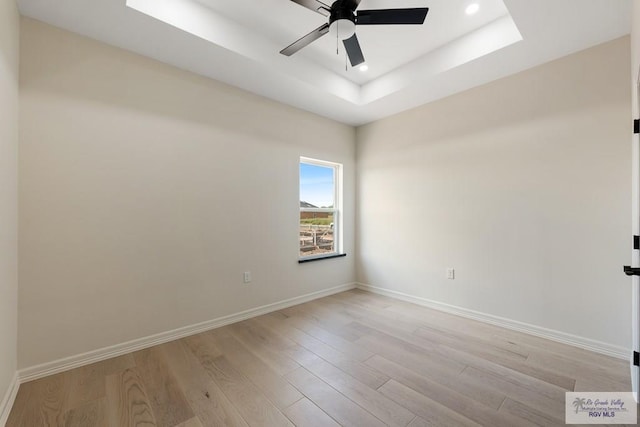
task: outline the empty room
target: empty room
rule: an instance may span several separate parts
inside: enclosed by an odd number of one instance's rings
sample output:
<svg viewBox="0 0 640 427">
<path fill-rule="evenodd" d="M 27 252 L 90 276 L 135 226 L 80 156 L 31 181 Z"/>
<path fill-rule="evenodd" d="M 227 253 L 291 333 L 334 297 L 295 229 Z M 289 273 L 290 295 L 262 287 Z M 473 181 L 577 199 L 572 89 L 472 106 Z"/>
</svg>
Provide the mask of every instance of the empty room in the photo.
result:
<svg viewBox="0 0 640 427">
<path fill-rule="evenodd" d="M 0 0 L 0 426 L 181 426 L 545 426 L 637 423 L 640 345 L 640 0 L 77 0 Z"/>
</svg>

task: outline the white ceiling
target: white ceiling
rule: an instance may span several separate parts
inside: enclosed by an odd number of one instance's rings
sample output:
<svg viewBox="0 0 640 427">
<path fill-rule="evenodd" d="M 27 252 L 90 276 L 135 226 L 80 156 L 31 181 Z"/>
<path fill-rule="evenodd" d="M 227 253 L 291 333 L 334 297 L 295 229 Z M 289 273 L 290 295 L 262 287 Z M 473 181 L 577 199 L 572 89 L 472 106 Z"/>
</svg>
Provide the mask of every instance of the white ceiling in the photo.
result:
<svg viewBox="0 0 640 427">
<path fill-rule="evenodd" d="M 280 55 L 279 50 L 326 22 L 326 18 L 288 0 L 55 0 L 19 0 L 20 11 L 25 15 L 253 92 L 351 125 L 361 125 L 514 73 L 621 36 L 630 33 L 631 0 L 474 0 L 482 6 L 476 15 L 467 16 L 464 11 L 473 0 L 362 0 L 359 10 L 385 8 L 430 7 L 424 26 L 359 26 L 357 32 L 369 69 L 366 73 L 350 67 L 345 71 L 346 59 L 341 45 L 336 56 L 336 40 L 327 35 L 291 57 Z"/>
</svg>

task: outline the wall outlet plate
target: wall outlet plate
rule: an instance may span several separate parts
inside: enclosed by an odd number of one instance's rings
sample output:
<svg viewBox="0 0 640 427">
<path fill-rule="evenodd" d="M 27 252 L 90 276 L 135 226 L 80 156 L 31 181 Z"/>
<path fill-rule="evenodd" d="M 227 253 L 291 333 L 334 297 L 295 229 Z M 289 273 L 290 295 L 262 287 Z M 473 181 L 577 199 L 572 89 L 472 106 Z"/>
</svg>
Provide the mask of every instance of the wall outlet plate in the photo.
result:
<svg viewBox="0 0 640 427">
<path fill-rule="evenodd" d="M 243 279 L 244 283 L 250 283 L 252 279 L 251 276 L 251 272 L 247 271 L 243 273 Z"/>
<path fill-rule="evenodd" d="M 447 268 L 446 271 L 446 278 L 450 280 L 454 280 L 455 278 L 455 269 L 453 268 Z"/>
</svg>

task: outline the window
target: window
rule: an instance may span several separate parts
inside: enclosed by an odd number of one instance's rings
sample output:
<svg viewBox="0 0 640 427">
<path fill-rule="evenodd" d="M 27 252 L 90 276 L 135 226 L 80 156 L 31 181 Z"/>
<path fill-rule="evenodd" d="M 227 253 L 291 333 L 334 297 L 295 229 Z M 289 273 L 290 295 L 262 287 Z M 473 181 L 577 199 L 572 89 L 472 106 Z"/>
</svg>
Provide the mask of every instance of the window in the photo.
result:
<svg viewBox="0 0 640 427">
<path fill-rule="evenodd" d="M 334 163 L 306 158 L 300 158 L 300 212 L 299 235 L 299 257 L 301 261 L 337 256 L 341 253 L 341 189 L 342 173 L 342 165 Z"/>
</svg>

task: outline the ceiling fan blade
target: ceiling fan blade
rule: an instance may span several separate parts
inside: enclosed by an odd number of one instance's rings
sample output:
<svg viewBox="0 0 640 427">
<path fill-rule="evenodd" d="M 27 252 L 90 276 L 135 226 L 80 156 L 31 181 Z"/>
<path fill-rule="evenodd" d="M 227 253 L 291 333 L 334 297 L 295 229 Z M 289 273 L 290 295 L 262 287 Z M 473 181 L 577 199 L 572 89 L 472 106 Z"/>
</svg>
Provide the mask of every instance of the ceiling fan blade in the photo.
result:
<svg viewBox="0 0 640 427">
<path fill-rule="evenodd" d="M 331 7 L 317 0 L 291 0 L 291 1 L 309 9 L 328 17 L 330 14 Z"/>
<path fill-rule="evenodd" d="M 365 62 L 365 61 L 356 33 L 352 37 L 343 41 L 345 48 L 351 64 L 354 67 Z"/>
<path fill-rule="evenodd" d="M 325 24 L 308 34 L 293 43 L 289 46 L 279 52 L 286 56 L 290 56 L 312 43 L 329 32 L 329 24 L 325 22 Z"/>
<path fill-rule="evenodd" d="M 369 10 L 365 10 L 357 12 L 356 25 L 382 25 L 411 24 L 418 25 L 423 24 L 426 18 L 429 8 L 408 8 L 406 9 L 391 9 Z"/>
</svg>

